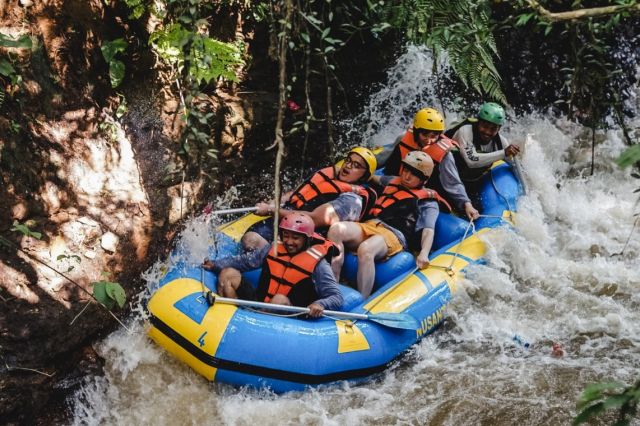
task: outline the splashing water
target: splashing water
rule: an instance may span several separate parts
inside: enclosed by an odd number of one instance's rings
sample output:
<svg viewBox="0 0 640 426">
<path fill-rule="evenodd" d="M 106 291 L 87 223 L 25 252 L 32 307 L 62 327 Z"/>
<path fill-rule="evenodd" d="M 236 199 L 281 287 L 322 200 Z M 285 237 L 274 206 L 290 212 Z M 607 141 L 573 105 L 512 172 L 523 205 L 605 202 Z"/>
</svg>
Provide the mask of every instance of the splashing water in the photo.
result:
<svg viewBox="0 0 640 426">
<path fill-rule="evenodd" d="M 215 424 L 248 425 L 317 424 L 328 425 L 357 424 L 567 424 L 575 414 L 575 402 L 585 385 L 596 380 L 619 380 L 628 383 L 638 378 L 640 365 L 640 277 L 637 266 L 640 244 L 637 233 L 624 248 L 633 225 L 636 181 L 612 162 L 625 147 L 619 132 L 609 131 L 596 149 L 597 172 L 590 177 L 590 144 L 580 138 L 581 128 L 565 120 L 539 115 L 520 116 L 504 129 L 505 137 L 526 147 L 521 159 L 530 192 L 519 201 L 516 231 L 502 230 L 485 239 L 488 246 L 487 264 L 470 267 L 448 309 L 445 326 L 415 346 L 404 359 L 375 380 L 360 386 L 343 385 L 278 396 L 265 391 L 241 389 L 209 383 L 146 338 L 141 301 L 131 335 L 121 329 L 96 345 L 106 362 L 104 377 L 91 377 L 70 402 L 76 424 Z M 373 97 L 365 112 L 344 125 L 358 126 L 372 144 L 389 142 L 407 127 L 413 110 L 432 100 L 413 96 L 413 87 L 423 87 L 431 77 L 423 70 L 431 68 L 430 56 L 420 49 L 410 47 L 389 72 L 389 84 Z M 201 262 L 213 240 L 211 220 L 200 216 L 187 224 L 178 244 L 187 255 L 158 262 L 144 276 L 151 289 L 163 272 L 178 261 Z M 560 343 L 565 356 L 552 357 L 552 343 Z"/>
</svg>

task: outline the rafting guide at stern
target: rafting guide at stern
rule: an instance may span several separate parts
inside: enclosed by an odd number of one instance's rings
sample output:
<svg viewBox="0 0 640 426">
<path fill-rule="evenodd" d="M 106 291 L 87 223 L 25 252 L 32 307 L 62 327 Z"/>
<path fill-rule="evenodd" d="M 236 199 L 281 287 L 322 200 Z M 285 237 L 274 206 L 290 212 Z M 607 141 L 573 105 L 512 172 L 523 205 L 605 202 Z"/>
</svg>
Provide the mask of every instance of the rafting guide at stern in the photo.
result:
<svg viewBox="0 0 640 426">
<path fill-rule="evenodd" d="M 479 202 L 479 193 L 483 175 L 491 168 L 494 162 L 501 160 L 512 161 L 513 157 L 520 153 L 520 149 L 518 145 L 508 143 L 507 139 L 499 133 L 505 121 L 505 111 L 499 104 L 492 102 L 486 102 L 479 108 L 476 118 L 468 118 L 444 133 L 458 143 L 459 150 L 453 152 L 459 174 L 468 194 L 475 203 Z"/>
<path fill-rule="evenodd" d="M 214 260 L 205 260 L 202 267 L 207 270 L 219 273 L 219 293 L 222 297 L 257 301 L 283 305 L 306 306 L 310 309 L 309 316 L 320 317 L 325 309 L 332 310 L 340 308 L 343 302 L 343 298 L 328 262 L 337 251 L 335 245 L 316 233 L 313 221 L 309 216 L 299 213 L 291 213 L 281 220 L 279 226 L 280 239 L 273 247 L 268 244 L 259 249 L 241 255 Z M 262 270 L 257 289 L 242 277 L 241 273 L 262 266 Z"/>
</svg>

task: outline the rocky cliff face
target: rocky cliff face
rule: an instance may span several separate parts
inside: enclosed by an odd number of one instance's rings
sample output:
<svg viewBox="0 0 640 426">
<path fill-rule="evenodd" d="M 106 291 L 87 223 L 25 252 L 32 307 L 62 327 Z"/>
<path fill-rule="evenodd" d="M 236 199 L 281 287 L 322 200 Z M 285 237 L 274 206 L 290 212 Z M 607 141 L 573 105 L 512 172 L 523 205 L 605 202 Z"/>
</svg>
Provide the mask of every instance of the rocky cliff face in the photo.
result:
<svg viewBox="0 0 640 426">
<path fill-rule="evenodd" d="M 22 84 L 2 78 L 3 101 L 0 105 L 0 234 L 5 239 L 0 251 L 0 418 L 17 422 L 34 421 L 42 406 L 63 401 L 55 395 L 74 386 L 83 375 L 99 370 L 99 362 L 89 345 L 92 340 L 118 325 L 106 310 L 90 298 L 91 282 L 100 280 L 104 272 L 123 286 L 129 296 L 137 293 L 136 278 L 166 249 L 178 222 L 202 201 L 204 188 L 196 182 L 166 182 L 163 168 L 176 152 L 174 140 L 181 129 L 177 101 L 158 81 L 144 58 L 132 66 L 138 68 L 137 77 L 121 89 L 128 94 L 128 111 L 120 122 L 114 118 L 121 98 L 109 87 L 107 67 L 100 53 L 100 41 L 123 29 L 117 13 L 100 1 L 51 1 L 37 2 L 1 0 L 0 5 L 0 33 L 15 36 L 30 34 L 37 43 L 33 50 L 2 49 L 1 54 L 11 57 Z M 245 132 L 250 128 L 252 104 L 228 91 L 220 90 L 214 99 L 220 142 L 226 157 L 237 155 L 243 147 Z M 42 234 L 40 239 L 11 230 L 15 220 Z M 115 314 L 126 318 L 126 310 Z"/>
<path fill-rule="evenodd" d="M 225 14 L 216 30 L 232 39 L 242 39 L 252 61 L 240 73 L 240 83 L 209 85 L 207 93 L 214 139 L 220 160 L 217 184 L 178 175 L 169 175 L 164 167 L 178 160 L 179 136 L 184 129 L 180 99 L 173 84 L 158 74 L 148 47 L 136 45 L 157 22 L 128 20 L 129 11 L 122 2 L 95 0 L 11 0 L 0 0 L 0 33 L 14 37 L 29 34 L 34 42 L 33 49 L 0 48 L 0 59 L 9 58 L 15 69 L 14 79 L 0 75 L 0 242 L 0 418 L 9 422 L 64 422 L 64 397 L 88 374 L 100 374 L 100 361 L 89 344 L 119 326 L 110 313 L 91 298 L 92 282 L 102 280 L 105 273 L 123 286 L 129 297 L 139 293 L 138 276 L 166 251 L 182 219 L 201 207 L 212 194 L 219 194 L 241 181 L 252 190 L 250 203 L 267 194 L 262 172 L 272 166 L 273 150 L 265 155 L 264 148 L 272 143 L 277 103 L 277 66 L 269 52 L 270 39 L 263 28 L 248 28 L 238 14 Z M 360 48 L 343 53 L 345 66 L 340 78 L 346 88 L 333 98 L 334 106 L 352 107 L 372 83 L 383 77 L 380 64 L 393 54 L 393 45 L 388 53 L 372 56 Z M 109 84 L 109 67 L 99 50 L 105 41 L 129 36 L 131 50 L 126 61 L 127 77 L 116 92 Z M 308 166 L 317 165 L 319 157 L 327 153 L 321 120 L 317 130 L 309 136 Z M 322 77 L 310 87 L 315 103 L 325 105 L 326 86 Z M 287 165 L 301 169 L 302 135 L 288 147 L 296 159 Z M 16 222 L 42 234 L 40 239 L 11 229 Z M 304 116 L 304 108 L 287 116 L 288 125 Z M 128 306 L 115 314 L 126 319 Z M 43 418 L 42 407 L 52 407 Z"/>
</svg>

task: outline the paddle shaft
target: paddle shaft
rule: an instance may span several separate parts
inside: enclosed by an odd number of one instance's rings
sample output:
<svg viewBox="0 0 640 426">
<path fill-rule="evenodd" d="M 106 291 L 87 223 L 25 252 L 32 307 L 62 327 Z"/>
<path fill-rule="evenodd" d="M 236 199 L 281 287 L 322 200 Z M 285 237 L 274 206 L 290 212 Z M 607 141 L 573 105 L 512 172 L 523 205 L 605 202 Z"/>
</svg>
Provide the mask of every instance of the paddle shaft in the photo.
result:
<svg viewBox="0 0 640 426">
<path fill-rule="evenodd" d="M 216 296 L 214 300 L 216 302 L 261 309 L 279 310 L 284 311 L 302 313 L 309 313 L 310 309 L 306 307 L 301 307 L 268 303 L 244 300 L 240 299 L 224 298 L 225 297 Z M 369 319 L 369 316 L 365 314 L 351 313 L 338 311 L 324 310 L 323 314 L 349 319 L 358 319 L 365 320 Z"/>
<path fill-rule="evenodd" d="M 255 207 L 247 207 L 239 208 L 225 209 L 213 211 L 209 214 L 216 215 L 227 214 L 240 213 L 256 211 L 257 207 L 253 206 Z"/>
</svg>

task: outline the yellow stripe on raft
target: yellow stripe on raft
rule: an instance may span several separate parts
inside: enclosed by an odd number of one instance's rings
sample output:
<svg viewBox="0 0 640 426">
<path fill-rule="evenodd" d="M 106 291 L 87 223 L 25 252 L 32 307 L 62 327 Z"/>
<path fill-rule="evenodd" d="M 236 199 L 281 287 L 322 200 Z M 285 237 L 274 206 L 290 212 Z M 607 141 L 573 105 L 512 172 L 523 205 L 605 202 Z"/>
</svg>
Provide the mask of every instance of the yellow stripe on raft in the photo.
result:
<svg viewBox="0 0 640 426">
<path fill-rule="evenodd" d="M 339 320 L 335 321 L 338 333 L 338 353 L 345 353 L 365 350 L 369 350 L 370 346 L 366 338 L 360 329 L 351 321 Z"/>
<path fill-rule="evenodd" d="M 490 230 L 485 228 L 470 236 L 460 243 L 452 247 L 446 252 L 431 260 L 431 266 L 420 271 L 434 287 L 445 281 L 453 293 L 455 292 L 457 280 L 462 278 L 461 270 L 470 263 L 465 259 L 477 260 L 484 255 L 486 248 L 479 236 Z M 422 297 L 430 290 L 421 279 L 412 274 L 399 283 L 369 302 L 364 309 L 372 313 L 388 312 L 393 313 L 398 313 L 403 311 Z M 451 274 L 444 269 L 451 267 Z M 460 256 L 455 256 L 456 252 Z"/>
<path fill-rule="evenodd" d="M 503 220 L 504 219 L 513 226 L 515 226 L 515 221 L 517 216 L 516 212 L 509 210 L 504 210 L 502 216 Z"/>
<path fill-rule="evenodd" d="M 180 278 L 166 284 L 155 293 L 148 306 L 149 312 L 177 333 L 209 355 L 214 356 L 230 321 L 237 309 L 235 305 L 218 304 L 208 309 L 200 324 L 197 323 L 173 306 L 176 302 L 190 295 L 202 292 L 202 285 L 199 281 L 189 278 Z M 180 360 L 213 382 L 217 370 L 199 360 L 174 342 L 154 327 L 148 333 L 159 345 L 165 348 Z M 202 303 L 206 303 L 203 298 Z"/>
<path fill-rule="evenodd" d="M 470 236 L 458 244 L 453 246 L 447 250 L 447 254 L 457 254 L 473 260 L 478 260 L 485 254 L 486 250 L 485 244 L 479 237 L 494 228 L 484 228 Z"/>
<path fill-rule="evenodd" d="M 249 227 L 256 223 L 268 218 L 264 216 L 260 216 L 253 214 L 248 214 L 232 222 L 222 225 L 218 229 L 218 231 L 222 232 L 231 238 L 235 241 L 240 241 L 242 237 Z"/>
<path fill-rule="evenodd" d="M 378 313 L 383 312 L 396 313 L 401 312 L 425 295 L 428 291 L 427 287 L 419 278 L 412 274 L 396 285 L 392 287 L 377 297 L 371 300 L 368 304 L 364 306 L 364 309 L 372 313 Z"/>
</svg>

